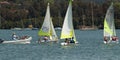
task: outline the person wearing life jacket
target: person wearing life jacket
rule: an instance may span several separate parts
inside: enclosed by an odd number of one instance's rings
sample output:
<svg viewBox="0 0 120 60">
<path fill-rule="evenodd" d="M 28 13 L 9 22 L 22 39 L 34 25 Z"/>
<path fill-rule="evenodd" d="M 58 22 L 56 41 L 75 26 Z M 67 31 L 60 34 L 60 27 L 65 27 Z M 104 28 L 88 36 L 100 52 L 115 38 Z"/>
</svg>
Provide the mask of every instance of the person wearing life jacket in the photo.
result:
<svg viewBox="0 0 120 60">
<path fill-rule="evenodd" d="M 65 41 L 65 43 L 69 44 L 70 42 L 68 38 L 66 38 Z"/>
<path fill-rule="evenodd" d="M 18 37 L 14 32 L 12 35 L 12 39 L 15 40 L 19 39 L 18 38 Z"/>
<path fill-rule="evenodd" d="M 5 41 L 2 39 L 0 39 L 0 43 L 3 43 Z"/>
<path fill-rule="evenodd" d="M 26 36 L 22 36 L 21 39 L 26 39 L 28 37 Z"/>
<path fill-rule="evenodd" d="M 113 36 L 112 39 L 112 41 L 114 41 L 118 40 L 118 37 L 117 36 Z"/>
<path fill-rule="evenodd" d="M 44 36 L 43 39 L 46 43 L 47 42 L 49 38 L 47 37 L 49 36 Z"/>
<path fill-rule="evenodd" d="M 74 38 L 73 36 L 70 40 L 70 43 L 75 43 Z"/>
<path fill-rule="evenodd" d="M 104 36 L 104 41 L 107 42 L 108 42 L 108 37 L 106 36 Z"/>
</svg>

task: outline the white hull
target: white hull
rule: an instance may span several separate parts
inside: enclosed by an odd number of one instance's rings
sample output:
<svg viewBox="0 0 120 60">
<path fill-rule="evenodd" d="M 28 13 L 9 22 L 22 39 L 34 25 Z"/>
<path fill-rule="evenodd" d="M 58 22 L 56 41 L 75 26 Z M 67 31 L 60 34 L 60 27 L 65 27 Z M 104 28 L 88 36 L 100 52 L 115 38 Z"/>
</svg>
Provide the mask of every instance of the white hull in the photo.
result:
<svg viewBox="0 0 120 60">
<path fill-rule="evenodd" d="M 38 43 L 42 43 L 51 42 L 58 42 L 58 40 L 50 40 L 44 41 L 46 40 L 42 40 L 38 41 Z"/>
<path fill-rule="evenodd" d="M 5 41 L 2 43 L 6 43 L 17 44 L 30 44 L 30 42 L 32 39 L 32 37 L 28 37 L 24 39 L 15 40 L 9 41 Z"/>
<path fill-rule="evenodd" d="M 67 46 L 73 44 L 78 44 L 78 42 L 74 43 L 69 43 L 63 42 L 62 41 L 61 46 Z"/>
<path fill-rule="evenodd" d="M 107 41 L 109 42 L 104 41 L 103 40 L 104 44 L 114 43 L 118 44 L 120 42 L 117 40 L 115 41 Z"/>
<path fill-rule="evenodd" d="M 67 46 L 68 44 L 69 43 L 62 42 L 61 45 L 63 46 Z"/>
</svg>

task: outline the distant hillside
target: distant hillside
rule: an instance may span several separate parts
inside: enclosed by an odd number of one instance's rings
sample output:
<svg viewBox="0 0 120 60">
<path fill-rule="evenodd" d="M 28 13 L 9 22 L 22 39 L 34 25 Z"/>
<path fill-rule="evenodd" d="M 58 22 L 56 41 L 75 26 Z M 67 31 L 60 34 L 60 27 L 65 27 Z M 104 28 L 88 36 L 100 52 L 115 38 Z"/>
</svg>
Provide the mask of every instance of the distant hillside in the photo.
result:
<svg viewBox="0 0 120 60">
<path fill-rule="evenodd" d="M 8 29 L 16 27 L 23 27 L 23 24 L 25 28 L 27 28 L 29 24 L 30 26 L 32 23 L 33 27 L 34 27 L 34 26 L 38 28 L 42 25 L 46 11 L 47 4 L 49 1 L 50 5 L 50 11 L 53 21 L 54 26 L 56 27 L 60 26 L 60 27 L 62 26 L 65 14 L 68 7 L 68 4 L 69 0 L 11 0 L 3 1 L 5 0 L 0 0 L 0 8 L 1 6 L 0 13 L 0 18 L 2 23 L 0 25 L 0 29 Z M 115 9 L 114 11 L 116 28 L 120 28 L 120 4 L 119 0 L 78 0 L 74 0 L 72 6 L 73 6 L 72 10 L 73 8 L 73 23 L 75 28 L 78 29 L 79 29 L 79 27 L 83 25 L 83 17 L 85 22 L 86 22 L 85 25 L 90 26 L 92 25 L 92 18 L 95 22 L 95 25 L 98 26 L 104 27 L 103 26 L 103 21 L 107 10 L 111 2 L 112 1 L 114 1 L 114 5 Z M 55 22 L 58 22 L 59 19 L 59 24 Z M 92 1 L 92 3 L 90 2 Z M 93 14 L 92 12 L 93 10 Z M 94 16 L 94 20 L 93 18 Z"/>
<path fill-rule="evenodd" d="M 101 4 L 107 0 L 81 0 L 84 2 L 91 2 L 89 1 L 95 2 Z"/>
<path fill-rule="evenodd" d="M 80 0 L 86 2 L 90 2 L 91 1 L 96 3 L 101 4 L 107 1 L 119 2 L 120 2 L 120 0 Z"/>
</svg>

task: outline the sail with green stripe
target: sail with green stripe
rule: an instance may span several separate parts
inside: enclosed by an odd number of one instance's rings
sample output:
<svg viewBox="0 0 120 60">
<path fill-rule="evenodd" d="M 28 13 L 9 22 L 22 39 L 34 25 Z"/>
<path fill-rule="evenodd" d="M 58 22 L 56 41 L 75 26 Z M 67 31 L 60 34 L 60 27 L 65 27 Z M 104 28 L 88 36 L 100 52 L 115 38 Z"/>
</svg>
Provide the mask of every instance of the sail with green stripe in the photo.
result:
<svg viewBox="0 0 120 60">
<path fill-rule="evenodd" d="M 106 36 L 108 36 L 112 35 L 112 32 L 105 18 L 104 23 L 104 32 Z"/>
<path fill-rule="evenodd" d="M 50 22 L 49 24 L 50 20 L 50 13 L 49 2 L 47 8 L 46 12 L 47 10 L 46 14 L 43 24 L 38 34 L 40 35 L 38 36 L 50 36 Z"/>
<path fill-rule="evenodd" d="M 111 40 L 112 36 L 116 36 L 115 26 L 114 21 L 114 12 L 113 3 L 111 3 L 111 4 L 107 11 L 104 21 L 104 36 L 109 37 L 110 37 Z"/>
<path fill-rule="evenodd" d="M 76 37 L 74 31 L 73 25 L 73 21 L 71 20 L 73 20 L 72 15 L 72 0 L 69 1 L 69 5 L 67 9 L 67 10 L 64 21 L 61 33 L 61 39 L 70 38 L 74 38 L 75 43 L 76 41 Z"/>
<path fill-rule="evenodd" d="M 50 15 L 50 9 L 49 4 L 48 2 L 46 13 L 43 24 L 41 28 L 38 33 L 39 36 L 49 36 L 50 40 L 58 40 L 56 33 L 54 29 L 54 28 Z"/>
</svg>

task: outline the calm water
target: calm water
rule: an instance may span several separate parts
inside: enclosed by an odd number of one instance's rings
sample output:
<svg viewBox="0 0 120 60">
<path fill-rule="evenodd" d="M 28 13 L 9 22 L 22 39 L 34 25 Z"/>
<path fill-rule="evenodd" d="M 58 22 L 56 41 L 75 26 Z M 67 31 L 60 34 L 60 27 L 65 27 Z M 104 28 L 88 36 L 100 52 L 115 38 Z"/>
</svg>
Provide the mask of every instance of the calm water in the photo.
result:
<svg viewBox="0 0 120 60">
<path fill-rule="evenodd" d="M 30 44 L 0 44 L 0 60 L 120 60 L 120 44 L 113 44 L 107 45 L 103 44 L 103 30 L 89 31 L 85 31 L 75 30 L 76 35 L 77 39 L 79 42 L 79 44 L 78 45 L 70 46 L 60 46 L 60 42 L 57 44 L 37 44 L 36 42 L 38 38 L 37 32 L 38 32 L 37 30 L 29 31 L 18 31 L 4 30 L 0 30 L 0 37 L 6 40 L 11 40 L 11 35 L 13 32 L 17 32 L 15 33 L 20 36 L 26 35 L 29 35 L 33 37 L 32 43 Z M 120 30 L 117 30 L 117 34 L 120 39 Z M 57 31 L 57 35 L 60 36 L 60 31 Z"/>
</svg>

